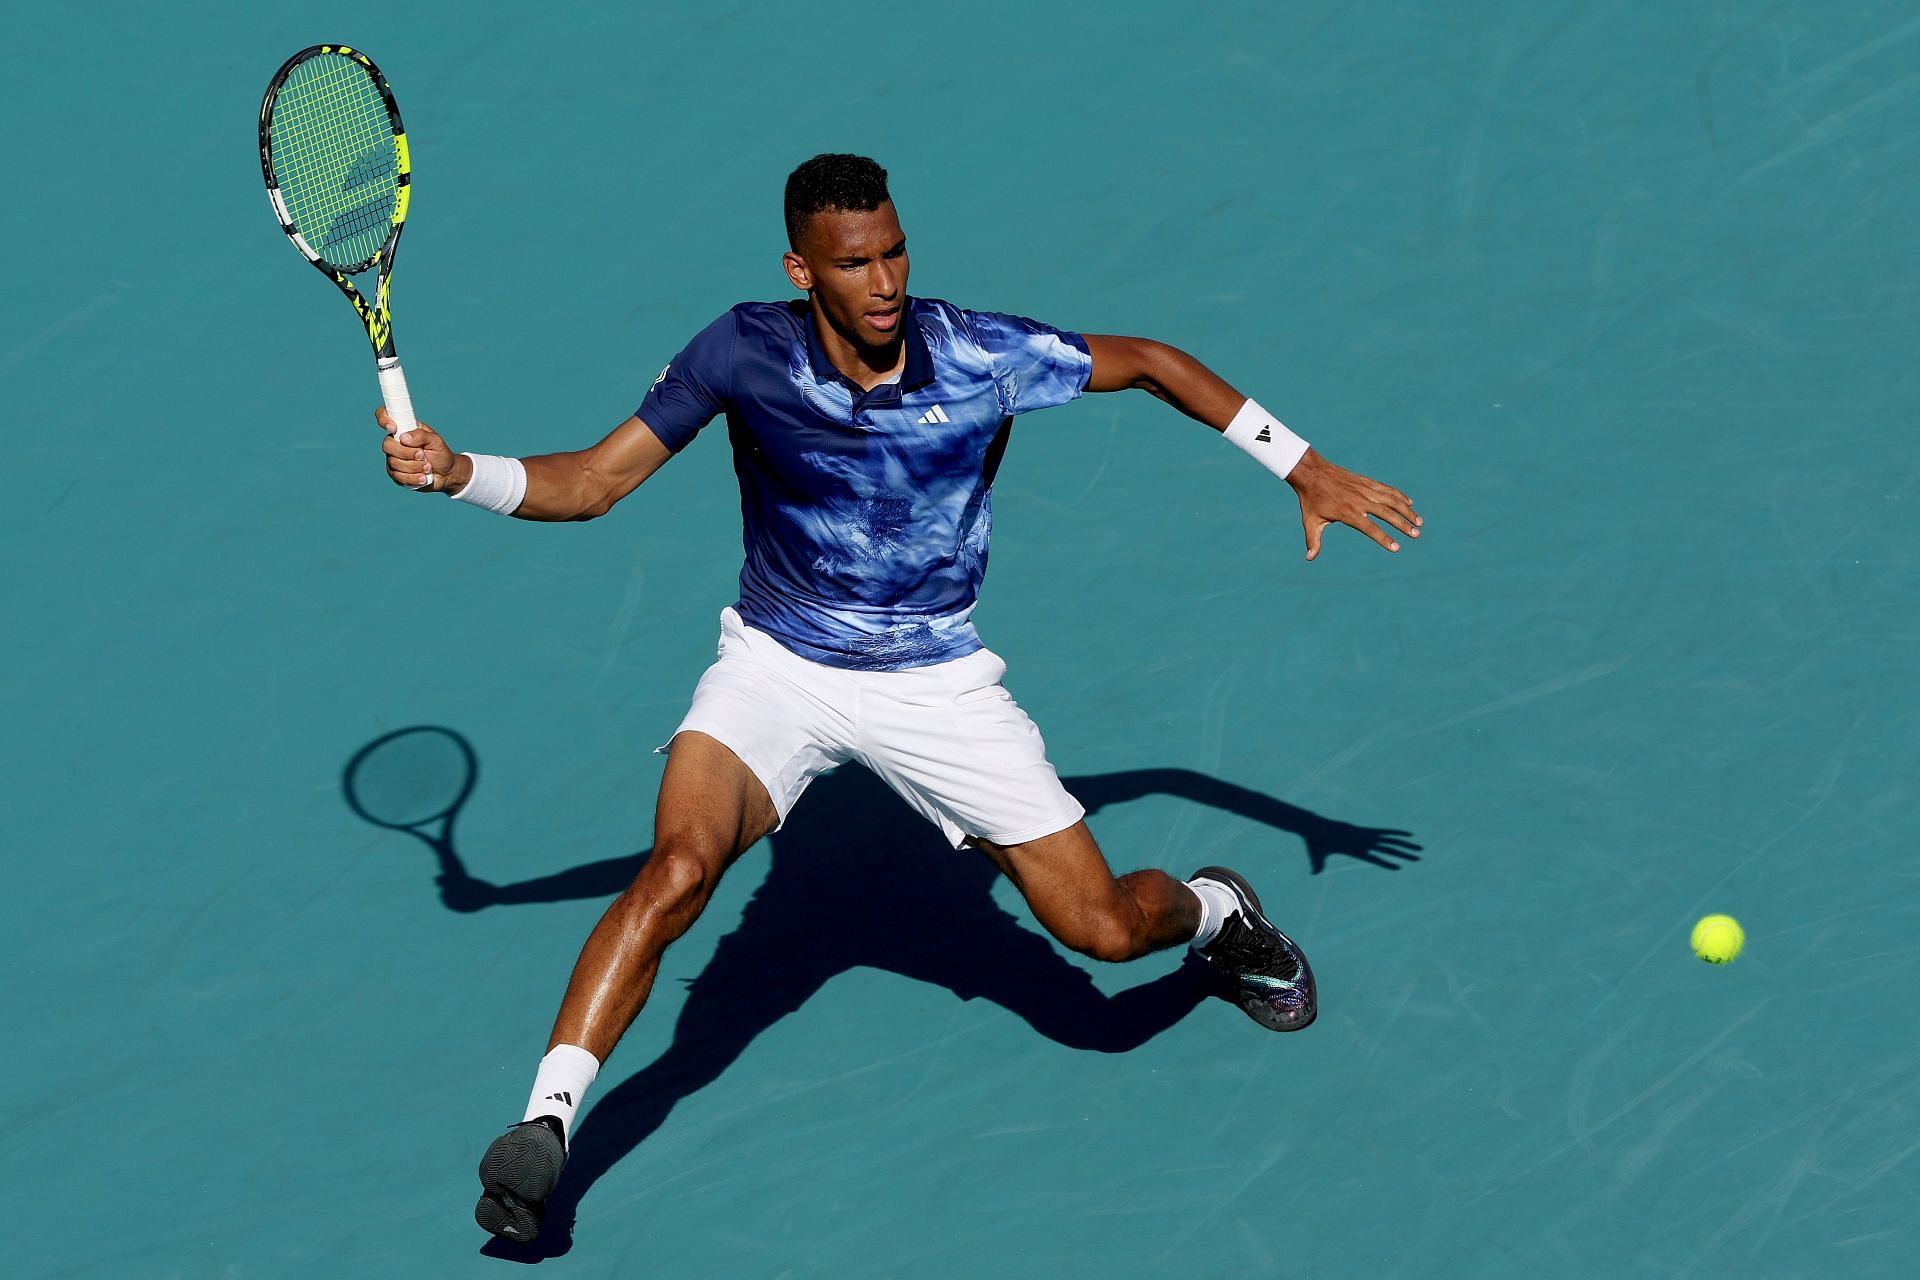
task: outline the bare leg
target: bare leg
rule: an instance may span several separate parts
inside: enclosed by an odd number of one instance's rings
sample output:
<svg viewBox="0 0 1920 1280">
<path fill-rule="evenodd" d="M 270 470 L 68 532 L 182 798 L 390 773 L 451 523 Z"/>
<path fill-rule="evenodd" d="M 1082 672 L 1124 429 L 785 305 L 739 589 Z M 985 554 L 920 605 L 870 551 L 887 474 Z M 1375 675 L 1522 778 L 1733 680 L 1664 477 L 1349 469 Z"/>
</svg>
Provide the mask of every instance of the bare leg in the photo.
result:
<svg viewBox="0 0 1920 1280">
<path fill-rule="evenodd" d="M 970 842 L 987 854 L 1021 892 L 1041 924 L 1064 945 L 1096 959 L 1120 962 L 1189 941 L 1197 932 L 1202 916 L 1198 898 L 1182 882 L 1159 870 L 1140 870 L 1115 878 L 1084 820 L 1060 832 L 1018 845 L 1001 846 L 977 839 Z"/>
<path fill-rule="evenodd" d="M 660 788 L 654 847 L 633 882 L 609 907 L 588 938 L 575 965 L 549 1043 L 549 1054 L 559 1045 L 576 1045 L 603 1063 L 649 997 L 664 949 L 686 932 L 701 913 L 728 865 L 776 824 L 776 813 L 764 787 L 728 748 L 707 735 L 685 731 L 675 737 Z M 535 1240 L 566 1158 L 563 1127 L 554 1117 L 539 1117 L 511 1127 L 489 1146 L 478 1167 L 483 1192 L 475 1208 L 476 1223 L 492 1234 L 523 1243 Z"/>
<path fill-rule="evenodd" d="M 749 847 L 776 826 L 777 814 L 764 786 L 729 748 L 705 734 L 684 731 L 674 738 L 661 785 L 653 849 L 632 883 L 609 907 L 588 938 L 574 968 L 548 1045 L 576 1044 L 604 1062 L 649 997 L 664 949 L 688 930 L 701 913 L 725 870 Z"/>
</svg>

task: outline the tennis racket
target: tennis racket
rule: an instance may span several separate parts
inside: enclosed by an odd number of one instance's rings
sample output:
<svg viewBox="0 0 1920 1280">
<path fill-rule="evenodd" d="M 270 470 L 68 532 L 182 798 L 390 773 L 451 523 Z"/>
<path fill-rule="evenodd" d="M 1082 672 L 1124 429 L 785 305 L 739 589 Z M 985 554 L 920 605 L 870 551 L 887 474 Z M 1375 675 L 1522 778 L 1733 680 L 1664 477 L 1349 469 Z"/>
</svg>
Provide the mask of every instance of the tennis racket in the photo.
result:
<svg viewBox="0 0 1920 1280">
<path fill-rule="evenodd" d="M 380 71 L 363 52 L 343 45 L 317 45 L 296 53 L 278 70 L 265 92 L 259 122 L 260 157 L 268 193 L 281 229 L 303 256 L 339 287 L 359 314 L 375 356 L 381 394 L 398 436 L 416 425 L 405 376 L 395 350 L 389 301 L 393 259 L 408 211 L 411 184 L 408 142 L 393 94 Z M 371 302 L 350 278 L 377 267 Z"/>
</svg>

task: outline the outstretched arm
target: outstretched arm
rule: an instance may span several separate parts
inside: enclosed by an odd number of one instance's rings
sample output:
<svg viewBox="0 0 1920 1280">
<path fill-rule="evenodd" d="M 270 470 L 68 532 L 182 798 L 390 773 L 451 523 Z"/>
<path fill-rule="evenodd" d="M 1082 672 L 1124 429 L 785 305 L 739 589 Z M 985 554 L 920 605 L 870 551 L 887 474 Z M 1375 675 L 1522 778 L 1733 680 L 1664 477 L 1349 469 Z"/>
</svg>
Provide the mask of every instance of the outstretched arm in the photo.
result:
<svg viewBox="0 0 1920 1280">
<path fill-rule="evenodd" d="M 1109 335 L 1084 335 L 1092 358 L 1089 392 L 1142 389 L 1222 433 L 1251 401 L 1192 356 L 1169 345 L 1146 339 Z M 1379 520 L 1410 537 L 1419 537 L 1422 520 L 1405 493 L 1330 463 L 1310 446 L 1285 477 L 1299 498 L 1309 561 L 1318 557 L 1322 531 L 1335 521 L 1354 527 L 1391 552 L 1400 547 L 1375 521 Z"/>
<path fill-rule="evenodd" d="M 586 449 L 531 457 L 520 460 L 525 472 L 525 497 L 508 513 L 526 520 L 549 521 L 587 520 L 603 515 L 674 456 L 648 426 L 637 417 L 629 417 L 598 443 Z M 384 444 L 389 477 L 398 485 L 421 492 L 461 493 L 474 476 L 474 461 L 465 454 L 455 454 L 437 432 L 423 423 L 400 439 L 389 434 Z M 384 408 L 375 414 L 384 431 L 392 426 Z"/>
</svg>

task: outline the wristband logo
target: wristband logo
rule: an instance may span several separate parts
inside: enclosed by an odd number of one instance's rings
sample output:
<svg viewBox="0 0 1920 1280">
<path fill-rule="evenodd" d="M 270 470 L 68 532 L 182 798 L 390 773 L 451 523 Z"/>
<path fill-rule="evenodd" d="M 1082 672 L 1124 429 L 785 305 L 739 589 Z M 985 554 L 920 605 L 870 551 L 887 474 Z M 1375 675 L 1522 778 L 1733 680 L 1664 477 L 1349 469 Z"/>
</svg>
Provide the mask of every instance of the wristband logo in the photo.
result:
<svg viewBox="0 0 1920 1280">
<path fill-rule="evenodd" d="M 1272 443 L 1272 438 L 1271 431 L 1269 427 L 1263 425 L 1254 440 L 1260 443 Z"/>
</svg>

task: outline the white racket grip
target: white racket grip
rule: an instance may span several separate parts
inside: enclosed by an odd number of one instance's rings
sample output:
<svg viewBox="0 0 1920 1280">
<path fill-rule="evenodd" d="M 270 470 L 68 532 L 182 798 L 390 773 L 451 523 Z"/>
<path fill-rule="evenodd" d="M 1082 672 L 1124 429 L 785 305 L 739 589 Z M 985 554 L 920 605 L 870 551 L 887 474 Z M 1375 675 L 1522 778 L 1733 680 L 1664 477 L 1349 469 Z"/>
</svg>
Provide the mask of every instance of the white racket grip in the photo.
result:
<svg viewBox="0 0 1920 1280">
<path fill-rule="evenodd" d="M 384 404 L 395 425 L 393 433 L 396 437 L 410 431 L 417 425 L 405 376 L 399 358 L 395 356 L 377 360 L 378 378 Z M 426 482 L 416 488 L 430 488 L 433 482 L 430 469 Z"/>
<path fill-rule="evenodd" d="M 412 430 L 416 423 L 405 375 L 398 357 L 390 357 L 378 361 L 378 377 L 384 404 L 396 425 L 395 435 Z"/>
</svg>

